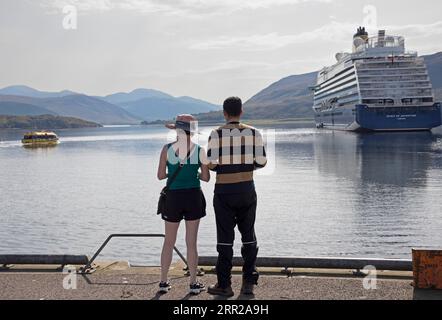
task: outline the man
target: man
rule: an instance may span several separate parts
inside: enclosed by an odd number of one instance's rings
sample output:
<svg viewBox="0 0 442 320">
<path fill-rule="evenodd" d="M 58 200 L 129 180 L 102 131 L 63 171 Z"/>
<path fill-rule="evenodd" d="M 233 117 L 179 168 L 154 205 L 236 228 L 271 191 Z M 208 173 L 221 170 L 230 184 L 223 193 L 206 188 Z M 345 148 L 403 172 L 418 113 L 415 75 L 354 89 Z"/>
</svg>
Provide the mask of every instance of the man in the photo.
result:
<svg viewBox="0 0 442 320">
<path fill-rule="evenodd" d="M 216 267 L 218 284 L 210 286 L 207 293 L 229 297 L 234 295 L 231 286 L 231 275 L 235 229 L 236 224 L 242 236 L 242 246 L 241 253 L 244 261 L 243 270 L 243 280 L 241 294 L 248 295 L 253 295 L 253 290 L 259 276 L 255 266 L 258 248 L 254 229 L 257 201 L 253 177 L 254 170 L 264 167 L 267 162 L 264 144 L 260 132 L 254 128 L 241 123 L 240 119 L 243 113 L 241 98 L 231 97 L 224 102 L 223 107 L 226 124 L 217 129 L 213 130 L 209 138 L 208 153 L 209 169 L 217 173 L 214 197 L 214 205 L 217 229 L 217 243 L 218 259 Z"/>
</svg>

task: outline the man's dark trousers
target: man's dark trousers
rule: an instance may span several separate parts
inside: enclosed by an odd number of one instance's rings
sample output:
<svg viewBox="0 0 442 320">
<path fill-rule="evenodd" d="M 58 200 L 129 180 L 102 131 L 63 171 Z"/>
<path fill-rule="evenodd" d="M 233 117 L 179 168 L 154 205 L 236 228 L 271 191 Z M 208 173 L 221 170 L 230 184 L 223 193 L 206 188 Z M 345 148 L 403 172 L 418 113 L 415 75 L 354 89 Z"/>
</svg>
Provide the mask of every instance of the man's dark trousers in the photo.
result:
<svg viewBox="0 0 442 320">
<path fill-rule="evenodd" d="M 258 251 L 257 242 L 254 227 L 256 214 L 257 200 L 257 196 L 255 190 L 241 193 L 219 193 L 214 195 L 214 206 L 216 218 L 217 232 L 217 242 L 218 259 L 216 267 L 219 287 L 225 288 L 231 285 L 231 276 L 233 253 L 233 246 L 235 234 L 235 226 L 237 225 L 242 237 L 242 246 L 241 253 L 244 261 L 243 270 L 243 280 L 246 282 L 256 284 L 258 279 L 258 275 L 255 264 Z"/>
</svg>

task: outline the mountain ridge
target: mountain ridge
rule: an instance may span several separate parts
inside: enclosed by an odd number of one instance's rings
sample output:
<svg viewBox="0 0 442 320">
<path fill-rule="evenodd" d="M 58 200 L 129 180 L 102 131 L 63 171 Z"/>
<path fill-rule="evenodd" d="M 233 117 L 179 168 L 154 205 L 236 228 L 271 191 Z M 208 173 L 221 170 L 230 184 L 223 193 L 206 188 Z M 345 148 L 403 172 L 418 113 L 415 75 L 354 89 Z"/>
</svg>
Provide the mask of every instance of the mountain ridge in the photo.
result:
<svg viewBox="0 0 442 320">
<path fill-rule="evenodd" d="M 102 98 L 104 100 L 114 104 L 122 108 L 137 117 L 145 121 L 167 120 L 172 118 L 179 114 L 186 113 L 196 113 L 220 110 L 221 107 L 202 100 L 187 96 L 175 97 L 169 94 L 156 90 L 139 88 L 128 93 L 122 92 L 106 96 Z"/>
<path fill-rule="evenodd" d="M 57 92 L 40 91 L 28 86 L 24 85 L 13 85 L 0 89 L 0 95 L 5 95 L 24 96 L 36 98 L 46 98 L 61 97 L 69 95 L 74 95 L 79 93 L 77 93 L 69 90 L 65 90 Z"/>
<path fill-rule="evenodd" d="M 173 98 L 173 96 L 169 94 L 157 90 L 151 89 L 138 88 L 128 92 L 120 92 L 108 95 L 100 98 L 110 103 L 117 105 L 121 103 L 126 103 L 136 101 L 148 97 L 155 97 L 164 98 L 168 97 Z"/>
<path fill-rule="evenodd" d="M 14 103 L 31 105 L 50 111 L 41 113 L 45 114 L 53 114 L 61 116 L 78 118 L 83 120 L 95 122 L 102 124 L 137 124 L 140 120 L 119 107 L 89 96 L 80 94 L 49 98 L 37 98 L 22 96 L 0 95 L 0 103 Z M 20 115 L 25 115 L 23 111 Z"/>
<path fill-rule="evenodd" d="M 40 91 L 23 85 L 0 88 L 0 114 L 9 115 L 35 115 L 48 114 L 74 117 L 106 125 L 117 124 L 139 124 L 144 120 L 168 120 L 181 113 L 197 113 L 218 110 L 221 107 L 205 101 L 191 97 L 176 97 L 158 90 L 139 88 L 127 93 L 120 92 L 102 97 L 80 94 L 67 90 L 56 92 L 50 92 Z"/>
</svg>

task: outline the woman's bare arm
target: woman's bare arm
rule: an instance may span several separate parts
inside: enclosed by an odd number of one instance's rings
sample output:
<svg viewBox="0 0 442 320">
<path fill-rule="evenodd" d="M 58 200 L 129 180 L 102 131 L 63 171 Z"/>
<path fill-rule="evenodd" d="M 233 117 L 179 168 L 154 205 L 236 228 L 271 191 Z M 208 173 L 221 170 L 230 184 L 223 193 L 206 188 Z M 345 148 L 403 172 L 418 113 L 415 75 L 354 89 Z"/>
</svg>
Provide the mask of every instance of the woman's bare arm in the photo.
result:
<svg viewBox="0 0 442 320">
<path fill-rule="evenodd" d="M 167 146 L 168 145 L 164 146 L 161 152 L 158 169 L 157 174 L 157 176 L 159 180 L 163 180 L 167 178 L 167 169 L 166 171 L 167 163 L 167 154 L 168 150 Z"/>
<path fill-rule="evenodd" d="M 210 172 L 206 155 L 206 151 L 202 148 L 201 147 L 200 152 L 201 168 L 200 179 L 201 181 L 208 182 L 210 181 Z"/>
</svg>

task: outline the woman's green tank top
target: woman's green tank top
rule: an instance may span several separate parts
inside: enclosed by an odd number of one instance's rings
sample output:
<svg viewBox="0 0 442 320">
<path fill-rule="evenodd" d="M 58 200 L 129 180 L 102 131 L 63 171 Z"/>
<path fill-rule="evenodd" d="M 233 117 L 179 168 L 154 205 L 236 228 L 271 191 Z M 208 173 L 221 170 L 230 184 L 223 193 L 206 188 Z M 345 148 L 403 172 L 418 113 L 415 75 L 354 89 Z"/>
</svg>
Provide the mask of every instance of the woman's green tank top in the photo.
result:
<svg viewBox="0 0 442 320">
<path fill-rule="evenodd" d="M 195 145 L 189 157 L 181 170 L 178 175 L 170 186 L 169 190 L 181 190 L 186 189 L 201 188 L 199 173 L 199 169 L 201 165 L 200 158 L 200 152 L 201 148 L 199 145 Z M 168 149 L 167 160 L 168 182 L 180 165 L 181 160 L 178 157 L 173 148 L 169 144 Z"/>
</svg>

